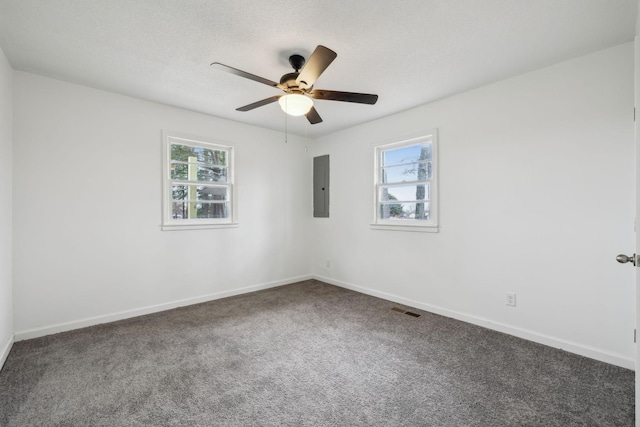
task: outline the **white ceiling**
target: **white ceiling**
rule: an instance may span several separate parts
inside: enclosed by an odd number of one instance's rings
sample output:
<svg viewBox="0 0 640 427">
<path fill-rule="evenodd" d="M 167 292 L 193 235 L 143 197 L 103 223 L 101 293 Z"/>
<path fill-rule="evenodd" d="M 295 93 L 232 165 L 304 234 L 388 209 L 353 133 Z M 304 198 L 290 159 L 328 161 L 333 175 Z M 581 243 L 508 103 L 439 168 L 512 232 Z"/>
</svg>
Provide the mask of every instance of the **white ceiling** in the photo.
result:
<svg viewBox="0 0 640 427">
<path fill-rule="evenodd" d="M 210 68 L 209 63 L 220 62 L 278 82 L 281 75 L 292 71 L 287 58 L 295 52 L 307 58 L 318 44 L 326 45 L 339 55 L 315 84 L 316 88 L 379 94 L 379 102 L 375 106 L 318 100 L 315 105 L 325 122 L 311 126 L 304 117 L 286 119 L 289 132 L 316 137 L 574 57 L 633 40 L 638 0 L 275 0 L 269 1 L 225 0 L 0 0 L 0 45 L 13 68 L 280 131 L 285 130 L 285 116 L 276 102 L 249 112 L 236 112 L 235 108 L 282 93 L 277 89 Z"/>
</svg>

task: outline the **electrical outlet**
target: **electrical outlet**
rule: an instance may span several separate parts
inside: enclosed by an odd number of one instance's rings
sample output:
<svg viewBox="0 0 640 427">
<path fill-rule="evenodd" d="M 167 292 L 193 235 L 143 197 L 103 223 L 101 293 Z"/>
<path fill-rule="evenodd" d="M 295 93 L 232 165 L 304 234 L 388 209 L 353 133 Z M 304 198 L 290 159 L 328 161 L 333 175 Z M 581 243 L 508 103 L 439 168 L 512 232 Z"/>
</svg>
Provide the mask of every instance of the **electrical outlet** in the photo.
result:
<svg viewBox="0 0 640 427">
<path fill-rule="evenodd" d="M 330 267 L 331 269 L 331 264 L 330 260 L 326 260 L 325 265 L 325 267 L 329 269 Z"/>
<path fill-rule="evenodd" d="M 506 295 L 506 305 L 511 306 L 516 306 L 516 295 L 517 294 L 508 292 Z"/>
</svg>

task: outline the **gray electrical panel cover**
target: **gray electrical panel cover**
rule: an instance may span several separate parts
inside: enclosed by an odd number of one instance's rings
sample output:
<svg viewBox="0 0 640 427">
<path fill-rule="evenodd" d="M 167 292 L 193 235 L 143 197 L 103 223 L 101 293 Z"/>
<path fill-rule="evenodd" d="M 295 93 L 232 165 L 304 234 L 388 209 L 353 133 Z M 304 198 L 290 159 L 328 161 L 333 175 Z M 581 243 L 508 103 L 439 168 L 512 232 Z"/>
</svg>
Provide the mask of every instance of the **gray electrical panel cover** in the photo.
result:
<svg viewBox="0 0 640 427">
<path fill-rule="evenodd" d="M 329 194 L 330 170 L 329 155 L 322 155 L 324 156 L 314 157 L 313 170 L 313 217 L 329 217 Z"/>
</svg>

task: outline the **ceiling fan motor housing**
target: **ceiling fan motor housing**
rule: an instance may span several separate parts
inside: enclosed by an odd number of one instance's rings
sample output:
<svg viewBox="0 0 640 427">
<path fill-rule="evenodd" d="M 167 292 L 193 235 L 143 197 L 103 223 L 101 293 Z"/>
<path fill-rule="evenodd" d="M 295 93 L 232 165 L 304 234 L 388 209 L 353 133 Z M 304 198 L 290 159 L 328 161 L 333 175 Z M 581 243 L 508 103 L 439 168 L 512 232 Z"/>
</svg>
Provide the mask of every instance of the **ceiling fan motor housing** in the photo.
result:
<svg viewBox="0 0 640 427">
<path fill-rule="evenodd" d="M 289 62 L 295 72 L 286 74 L 282 76 L 280 80 L 280 84 L 286 87 L 288 93 L 302 93 L 298 83 L 296 80 L 299 76 L 299 72 L 305 64 L 305 59 L 303 56 L 296 54 L 289 56 Z"/>
<path fill-rule="evenodd" d="M 280 84 L 286 87 L 286 92 L 293 91 L 301 91 L 298 84 L 296 80 L 299 74 L 298 72 L 294 72 L 292 73 L 288 73 L 282 76 L 280 80 Z"/>
</svg>

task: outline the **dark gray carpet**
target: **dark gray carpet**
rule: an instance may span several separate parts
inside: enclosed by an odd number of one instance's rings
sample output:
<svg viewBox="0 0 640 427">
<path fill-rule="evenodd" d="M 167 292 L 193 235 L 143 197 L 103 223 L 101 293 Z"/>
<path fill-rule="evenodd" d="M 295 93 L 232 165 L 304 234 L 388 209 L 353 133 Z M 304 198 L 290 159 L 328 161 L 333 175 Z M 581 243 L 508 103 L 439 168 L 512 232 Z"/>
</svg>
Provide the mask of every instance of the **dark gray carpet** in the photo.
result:
<svg viewBox="0 0 640 427">
<path fill-rule="evenodd" d="M 396 304 L 312 280 L 286 286 L 103 325 L 16 343 L 0 375 L 0 425 L 7 426 L 169 426 L 632 426 L 634 422 L 634 372 L 454 320 L 412 309 L 423 316 L 417 318 L 391 310 Z"/>
</svg>

